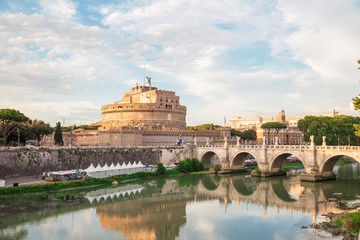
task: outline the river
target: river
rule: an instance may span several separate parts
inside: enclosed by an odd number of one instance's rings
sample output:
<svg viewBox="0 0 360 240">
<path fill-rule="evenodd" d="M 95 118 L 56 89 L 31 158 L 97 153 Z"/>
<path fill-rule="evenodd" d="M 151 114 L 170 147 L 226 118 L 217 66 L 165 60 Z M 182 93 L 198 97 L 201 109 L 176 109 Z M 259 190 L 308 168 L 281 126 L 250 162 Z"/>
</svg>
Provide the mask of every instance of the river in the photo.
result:
<svg viewBox="0 0 360 240">
<path fill-rule="evenodd" d="M 80 197 L 74 201 L 60 200 L 39 200 L 37 204 L 44 207 L 34 210 L 24 202 L 19 208 L 23 206 L 29 208 L 28 212 L 15 211 L 0 218 L 0 239 L 87 239 L 209 239 L 338 239 L 327 233 L 306 227 L 314 223 L 327 220 L 322 214 L 330 212 L 342 212 L 336 205 L 326 201 L 335 195 L 347 200 L 355 201 L 360 193 L 360 166 L 356 163 L 348 165 L 335 166 L 334 172 L 338 176 L 336 180 L 316 183 L 300 182 L 298 175 L 301 170 L 294 170 L 286 177 L 278 177 L 263 179 L 251 178 L 249 174 L 241 174 L 220 176 L 194 175 L 134 182 L 113 187 L 78 190 L 69 193 Z M 8 206 L 3 203 L 2 210 Z"/>
</svg>

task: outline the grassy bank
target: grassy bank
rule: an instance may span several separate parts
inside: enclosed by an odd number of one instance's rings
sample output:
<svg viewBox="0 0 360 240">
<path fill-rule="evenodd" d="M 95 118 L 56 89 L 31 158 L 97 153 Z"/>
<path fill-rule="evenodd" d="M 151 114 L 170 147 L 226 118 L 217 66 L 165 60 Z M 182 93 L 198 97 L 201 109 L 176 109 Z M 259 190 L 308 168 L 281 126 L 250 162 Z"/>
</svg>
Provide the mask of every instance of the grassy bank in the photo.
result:
<svg viewBox="0 0 360 240">
<path fill-rule="evenodd" d="M 326 215 L 329 219 L 331 221 L 327 222 L 323 222 L 316 224 L 312 226 L 316 229 L 321 229 L 329 232 L 335 235 L 339 236 L 339 235 L 343 237 L 342 239 L 358 239 L 358 235 L 360 228 L 360 212 L 351 212 L 353 213 L 337 214 L 329 213 Z"/>
<path fill-rule="evenodd" d="M 343 215 L 336 219 L 336 225 L 340 228 L 345 228 L 354 233 L 358 233 L 360 229 L 360 212 L 353 212 L 351 213 L 347 213 Z"/>
<path fill-rule="evenodd" d="M 159 175 L 155 172 L 152 173 L 148 172 L 140 172 L 127 175 L 126 174 L 122 175 L 114 176 L 110 178 L 105 178 L 101 179 L 91 178 L 83 180 L 79 180 L 58 182 L 50 182 L 45 184 L 27 185 L 15 187 L 8 187 L 0 189 L 0 195 L 22 194 L 44 192 L 56 191 L 58 190 L 76 188 L 92 186 L 101 185 L 110 185 L 113 181 L 121 182 L 129 180 L 138 179 L 144 179 L 153 177 L 174 175 L 177 174 L 184 174 L 176 170 L 167 170 L 164 175 Z"/>
</svg>

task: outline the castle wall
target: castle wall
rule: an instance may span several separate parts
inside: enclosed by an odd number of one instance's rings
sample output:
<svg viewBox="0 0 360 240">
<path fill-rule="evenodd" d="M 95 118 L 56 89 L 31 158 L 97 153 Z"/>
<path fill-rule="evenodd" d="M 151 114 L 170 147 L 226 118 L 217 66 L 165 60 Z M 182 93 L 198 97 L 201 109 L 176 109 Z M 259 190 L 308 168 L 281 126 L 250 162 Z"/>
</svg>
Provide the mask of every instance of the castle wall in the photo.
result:
<svg viewBox="0 0 360 240">
<path fill-rule="evenodd" d="M 164 127 L 169 128 L 186 129 L 186 121 L 185 119 L 186 111 L 157 109 L 144 107 L 135 106 L 129 110 L 119 110 L 103 111 L 102 115 L 103 117 L 101 124 L 102 124 L 102 130 L 117 129 L 122 126 L 147 127 L 151 127 L 160 128 Z"/>
</svg>

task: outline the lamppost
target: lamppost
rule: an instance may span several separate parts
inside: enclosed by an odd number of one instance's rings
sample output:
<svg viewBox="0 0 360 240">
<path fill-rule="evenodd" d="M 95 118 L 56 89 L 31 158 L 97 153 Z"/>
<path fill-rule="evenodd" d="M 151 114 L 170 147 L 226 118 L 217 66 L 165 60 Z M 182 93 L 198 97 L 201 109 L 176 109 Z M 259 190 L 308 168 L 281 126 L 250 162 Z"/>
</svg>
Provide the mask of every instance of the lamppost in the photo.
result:
<svg viewBox="0 0 360 240">
<path fill-rule="evenodd" d="M 17 128 L 18 142 L 18 146 L 20 146 L 20 130 L 21 129 Z"/>
</svg>

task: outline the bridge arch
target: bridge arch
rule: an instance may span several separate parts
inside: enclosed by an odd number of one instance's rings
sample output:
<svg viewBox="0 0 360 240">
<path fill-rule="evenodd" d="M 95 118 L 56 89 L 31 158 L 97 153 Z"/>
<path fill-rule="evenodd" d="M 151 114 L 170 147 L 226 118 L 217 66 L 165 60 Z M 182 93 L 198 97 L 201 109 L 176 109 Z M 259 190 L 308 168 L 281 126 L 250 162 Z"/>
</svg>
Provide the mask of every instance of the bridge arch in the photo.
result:
<svg viewBox="0 0 360 240">
<path fill-rule="evenodd" d="M 284 183 L 284 179 L 278 179 L 270 181 L 272 190 L 276 197 L 277 197 L 281 200 L 285 202 L 291 202 L 296 201 L 295 199 L 291 197 L 287 189 L 285 188 Z"/>
<path fill-rule="evenodd" d="M 258 160 L 254 155 L 249 152 L 239 152 L 235 154 L 230 163 L 230 167 L 233 168 L 240 167 L 244 167 L 245 160 L 249 155 L 253 157 L 256 161 Z"/>
<path fill-rule="evenodd" d="M 242 175 L 238 176 L 233 176 L 231 179 L 231 183 L 236 192 L 243 196 L 251 196 L 256 190 L 256 182 L 248 175 Z"/>
<path fill-rule="evenodd" d="M 360 163 L 360 161 L 359 160 L 354 158 L 350 155 L 338 154 L 339 155 L 335 155 L 328 157 L 327 158 L 322 164 L 320 167 L 320 173 L 321 175 L 326 177 L 327 176 L 332 176 L 333 174 L 333 170 L 335 165 L 337 161 L 343 157 L 349 157 L 355 160 Z"/>
<path fill-rule="evenodd" d="M 221 159 L 219 155 L 214 151 L 210 151 L 212 150 L 204 152 L 201 156 L 200 159 L 200 160 L 204 165 L 205 168 L 207 168 L 214 165 L 218 164 L 221 165 Z"/>
<path fill-rule="evenodd" d="M 201 181 L 202 186 L 207 190 L 210 191 L 215 191 L 220 185 L 220 183 L 221 177 L 217 176 L 213 176 L 211 178 L 209 175 L 205 175 Z"/>
<path fill-rule="evenodd" d="M 300 158 L 297 154 L 294 154 L 290 152 L 282 152 L 284 153 L 279 153 L 273 157 L 271 161 L 270 162 L 270 172 L 279 172 L 284 162 L 288 157 L 292 156 L 292 155 L 296 157 L 301 161 L 305 168 L 306 169 L 307 167 L 306 162 Z"/>
</svg>

